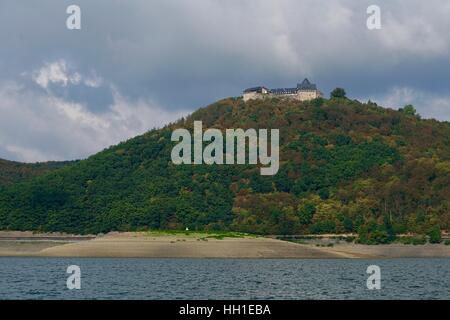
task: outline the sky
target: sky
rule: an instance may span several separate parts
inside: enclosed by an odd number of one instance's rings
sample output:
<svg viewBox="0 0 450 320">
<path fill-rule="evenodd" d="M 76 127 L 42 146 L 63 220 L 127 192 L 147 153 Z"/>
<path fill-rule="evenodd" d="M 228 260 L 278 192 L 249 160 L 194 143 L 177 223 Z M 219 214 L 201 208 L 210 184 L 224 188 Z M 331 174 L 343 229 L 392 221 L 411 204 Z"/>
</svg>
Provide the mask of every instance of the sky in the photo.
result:
<svg viewBox="0 0 450 320">
<path fill-rule="evenodd" d="M 381 105 L 397 109 L 411 102 L 423 117 L 450 121 L 450 1 L 446 0 L 271 0 L 70 0 L 0 0 L 0 158 L 26 162 L 81 159 L 153 128 L 158 128 L 191 112 L 225 97 L 241 95 L 243 89 L 259 85 L 270 87 L 293 87 L 307 76 L 326 96 L 335 87 L 344 87 L 349 97 L 363 101 L 372 100 Z M 81 8 L 81 30 L 70 30 L 66 27 L 67 7 L 74 4 Z M 366 25 L 368 5 L 379 5 L 381 12 L 381 29 L 369 30 Z"/>
</svg>

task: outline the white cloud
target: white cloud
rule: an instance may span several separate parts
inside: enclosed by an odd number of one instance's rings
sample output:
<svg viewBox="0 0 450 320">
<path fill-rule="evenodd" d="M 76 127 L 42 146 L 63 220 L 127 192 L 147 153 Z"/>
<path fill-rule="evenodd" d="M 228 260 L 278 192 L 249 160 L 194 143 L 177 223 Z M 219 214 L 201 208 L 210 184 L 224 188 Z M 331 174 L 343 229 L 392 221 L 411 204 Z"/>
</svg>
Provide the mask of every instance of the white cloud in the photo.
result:
<svg viewBox="0 0 450 320">
<path fill-rule="evenodd" d="M 33 72 L 33 79 L 37 84 L 43 88 L 47 89 L 50 83 L 57 84 L 62 86 L 66 86 L 70 83 L 72 84 L 76 84 L 80 83 L 81 79 L 81 75 L 76 72 L 71 74 L 68 72 L 67 63 L 63 60 L 59 60 L 51 63 L 47 63 L 42 67 L 40 69 Z"/>
<path fill-rule="evenodd" d="M 103 79 L 97 75 L 95 71 L 93 71 L 91 76 L 89 77 L 85 77 L 84 80 L 84 84 L 89 87 L 93 88 L 97 88 L 103 85 Z"/>
<path fill-rule="evenodd" d="M 90 76 L 81 75 L 80 73 L 72 70 L 74 68 L 69 68 L 68 63 L 63 59 L 58 59 L 60 60 L 45 63 L 41 68 L 32 72 L 32 80 L 41 87 L 45 89 L 49 89 L 49 84 L 55 84 L 66 88 L 69 84 L 74 85 L 84 84 L 89 87 L 95 88 L 100 87 L 103 83 L 103 79 L 97 75 L 95 71 L 92 71 Z M 27 75 L 27 73 L 22 73 L 23 75 Z"/>
<path fill-rule="evenodd" d="M 13 155 L 15 160 L 30 162 L 50 160 L 67 160 L 87 157 L 111 145 L 143 133 L 155 127 L 160 127 L 181 117 L 186 112 L 178 111 L 170 112 L 150 101 L 142 100 L 132 101 L 123 96 L 116 89 L 112 89 L 114 99 L 108 110 L 102 113 L 93 113 L 83 104 L 71 102 L 55 96 L 48 92 L 32 91 L 15 82 L 0 84 L 0 112 L 2 116 L 0 120 L 0 148 Z"/>
<path fill-rule="evenodd" d="M 392 6 L 386 5 L 381 9 L 384 9 L 383 23 L 383 32 L 376 33 L 379 37 L 379 43 L 384 50 L 392 52 L 400 53 L 404 56 L 406 54 L 412 54 L 424 57 L 428 57 L 448 55 L 450 48 L 450 39 L 448 36 L 449 20 L 445 18 L 450 12 L 450 6 L 448 6 L 448 1 L 435 0 L 430 2 L 412 2 L 405 6 L 395 2 Z"/>
<path fill-rule="evenodd" d="M 56 155 L 45 154 L 38 150 L 31 148 L 25 148 L 20 146 L 12 145 L 6 145 L 5 148 L 7 151 L 14 155 L 17 160 L 27 162 L 44 162 L 48 160 L 49 158 L 54 159 L 58 158 L 57 157 Z"/>
<path fill-rule="evenodd" d="M 416 108 L 419 114 L 420 114 L 426 118 L 433 118 L 443 120 L 450 121 L 450 93 L 446 94 L 435 94 L 437 93 L 423 91 L 415 88 L 407 87 L 393 87 L 387 94 L 371 96 L 370 99 L 385 107 L 388 107 L 393 109 L 397 109 L 407 104 L 413 104 Z"/>
</svg>

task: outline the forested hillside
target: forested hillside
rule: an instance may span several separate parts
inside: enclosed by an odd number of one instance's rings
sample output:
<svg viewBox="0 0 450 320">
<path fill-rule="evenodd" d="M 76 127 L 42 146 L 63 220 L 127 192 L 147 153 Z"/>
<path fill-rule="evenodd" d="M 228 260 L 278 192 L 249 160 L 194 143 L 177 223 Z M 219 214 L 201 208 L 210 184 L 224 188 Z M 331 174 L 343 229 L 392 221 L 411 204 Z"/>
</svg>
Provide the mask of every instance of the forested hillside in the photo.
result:
<svg viewBox="0 0 450 320">
<path fill-rule="evenodd" d="M 321 99 L 305 102 L 272 99 L 243 102 L 241 98 L 228 98 L 197 111 L 187 118 L 158 130 L 154 130 L 96 154 L 87 159 L 20 183 L 2 188 L 0 196 L 0 229 L 58 231 L 82 233 L 97 233 L 115 230 L 162 229 L 199 229 L 232 230 L 263 234 L 339 233 L 358 232 L 362 242 L 389 242 L 399 233 L 423 234 L 450 228 L 450 123 L 423 119 L 409 112 L 386 109 L 370 102 L 366 104 L 344 98 Z M 192 129 L 193 120 L 203 120 L 203 128 L 280 128 L 280 169 L 275 176 L 261 176 L 258 167 L 247 165 L 172 165 L 170 154 L 175 143 L 170 140 L 172 129 L 183 127 Z"/>
<path fill-rule="evenodd" d="M 5 186 L 9 185 L 26 180 L 33 177 L 47 173 L 53 170 L 72 163 L 73 162 L 48 162 L 36 163 L 30 164 L 4 160 L 5 159 L 0 159 L 0 186 Z"/>
</svg>

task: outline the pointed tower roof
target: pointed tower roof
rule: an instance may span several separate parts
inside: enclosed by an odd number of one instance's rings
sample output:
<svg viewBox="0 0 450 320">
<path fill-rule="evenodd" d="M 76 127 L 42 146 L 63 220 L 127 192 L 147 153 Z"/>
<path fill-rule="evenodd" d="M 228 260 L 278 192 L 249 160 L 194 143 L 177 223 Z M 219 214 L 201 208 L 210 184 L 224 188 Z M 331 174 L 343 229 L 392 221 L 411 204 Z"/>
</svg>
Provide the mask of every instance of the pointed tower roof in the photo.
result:
<svg viewBox="0 0 450 320">
<path fill-rule="evenodd" d="M 310 82 L 306 77 L 301 84 L 297 84 L 297 88 L 300 90 L 317 90 L 316 85 L 311 83 Z"/>
</svg>

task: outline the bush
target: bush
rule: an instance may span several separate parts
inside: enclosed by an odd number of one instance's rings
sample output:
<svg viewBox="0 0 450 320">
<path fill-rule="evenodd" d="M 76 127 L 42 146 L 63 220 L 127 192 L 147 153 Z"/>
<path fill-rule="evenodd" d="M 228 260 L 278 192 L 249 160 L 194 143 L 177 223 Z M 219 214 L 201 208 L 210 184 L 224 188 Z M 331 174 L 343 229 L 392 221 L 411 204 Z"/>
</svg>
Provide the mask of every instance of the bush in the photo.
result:
<svg viewBox="0 0 450 320">
<path fill-rule="evenodd" d="M 349 236 L 345 238 L 345 241 L 349 243 L 351 243 L 355 241 L 355 237 L 351 236 Z"/>
<path fill-rule="evenodd" d="M 426 244 L 426 237 L 422 235 L 423 236 L 405 237 L 399 238 L 399 242 L 406 245 L 421 245 Z"/>
<path fill-rule="evenodd" d="M 319 97 L 320 98 L 313 99 L 311 102 L 313 106 L 318 107 L 322 106 L 323 105 L 325 100 L 324 99 Z"/>
<path fill-rule="evenodd" d="M 379 244 L 387 244 L 392 242 L 395 238 L 395 234 L 391 233 L 391 230 L 384 225 L 377 225 L 375 221 L 373 221 L 366 225 L 359 227 L 358 232 L 358 243 L 374 245 Z"/>
<path fill-rule="evenodd" d="M 371 240 L 377 244 L 386 244 L 390 242 L 389 240 L 389 236 L 387 232 L 383 230 L 377 230 L 372 233 Z"/>
<path fill-rule="evenodd" d="M 446 245 L 450 245 L 450 240 L 445 240 L 444 243 Z"/>
<path fill-rule="evenodd" d="M 436 225 L 430 230 L 428 234 L 429 238 L 429 242 L 432 243 L 440 243 L 442 239 L 441 238 L 441 232 L 440 227 Z"/>
<path fill-rule="evenodd" d="M 412 244 L 415 245 L 422 245 L 426 244 L 426 237 L 424 236 L 420 236 L 418 237 L 413 237 L 412 240 Z"/>
<path fill-rule="evenodd" d="M 327 220 L 323 221 L 317 222 L 309 227 L 310 232 L 314 234 L 334 233 L 336 232 L 336 224 L 334 221 L 330 220 Z"/>
</svg>

